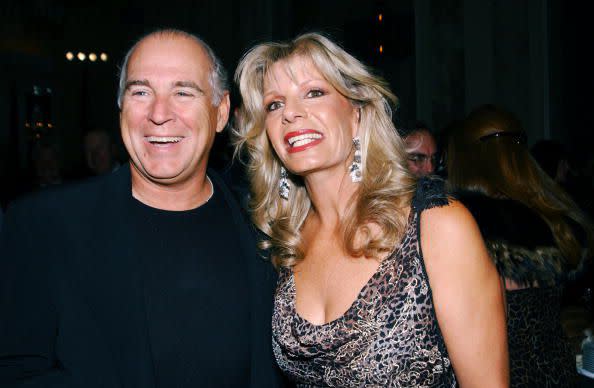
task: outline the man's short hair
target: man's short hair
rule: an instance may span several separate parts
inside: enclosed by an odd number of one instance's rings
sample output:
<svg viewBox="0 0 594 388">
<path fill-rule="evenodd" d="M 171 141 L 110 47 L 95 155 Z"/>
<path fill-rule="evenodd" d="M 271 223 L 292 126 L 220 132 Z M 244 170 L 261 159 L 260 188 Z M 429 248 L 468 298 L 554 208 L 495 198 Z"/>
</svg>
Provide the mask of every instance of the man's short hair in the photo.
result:
<svg viewBox="0 0 594 388">
<path fill-rule="evenodd" d="M 405 127 L 398 128 L 398 132 L 403 139 L 404 139 L 414 134 L 421 133 L 428 133 L 431 137 L 436 138 L 433 132 L 430 128 L 425 122 L 421 121 L 416 121 L 409 126 Z"/>
<path fill-rule="evenodd" d="M 182 38 L 186 38 L 194 41 L 204 48 L 211 63 L 211 67 L 208 79 L 212 90 L 212 104 L 215 106 L 219 105 L 225 93 L 228 89 L 228 79 L 227 74 L 220 60 L 208 44 L 196 35 L 177 29 L 160 29 L 149 33 L 140 38 L 129 50 L 126 54 L 120 68 L 119 77 L 118 95 L 117 102 L 120 110 L 122 106 L 122 102 L 126 87 L 128 62 L 133 53 L 141 42 L 150 37 L 157 36 L 166 36 Z"/>
</svg>

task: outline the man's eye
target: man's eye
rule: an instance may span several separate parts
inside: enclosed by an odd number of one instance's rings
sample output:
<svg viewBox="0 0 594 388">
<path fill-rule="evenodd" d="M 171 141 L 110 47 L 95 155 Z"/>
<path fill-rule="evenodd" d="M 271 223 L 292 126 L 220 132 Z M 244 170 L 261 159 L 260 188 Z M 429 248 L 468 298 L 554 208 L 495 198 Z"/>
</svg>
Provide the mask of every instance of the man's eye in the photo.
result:
<svg viewBox="0 0 594 388">
<path fill-rule="evenodd" d="M 148 95 L 148 92 L 143 90 L 133 90 L 132 92 L 131 90 L 131 95 L 134 96 L 144 96 Z"/>
<path fill-rule="evenodd" d="M 408 159 L 414 162 L 424 162 L 427 158 L 427 156 L 422 154 L 409 154 Z"/>
<path fill-rule="evenodd" d="M 274 101 L 266 105 L 266 111 L 269 112 L 274 111 L 282 107 L 282 103 L 279 101 Z"/>
<path fill-rule="evenodd" d="M 177 90 L 176 95 L 183 97 L 192 97 L 193 95 L 192 93 L 185 91 L 178 91 Z"/>
<path fill-rule="evenodd" d="M 307 94 L 307 97 L 310 98 L 314 98 L 323 96 L 325 94 L 322 90 L 318 89 L 312 89 L 314 90 L 310 90 Z"/>
</svg>

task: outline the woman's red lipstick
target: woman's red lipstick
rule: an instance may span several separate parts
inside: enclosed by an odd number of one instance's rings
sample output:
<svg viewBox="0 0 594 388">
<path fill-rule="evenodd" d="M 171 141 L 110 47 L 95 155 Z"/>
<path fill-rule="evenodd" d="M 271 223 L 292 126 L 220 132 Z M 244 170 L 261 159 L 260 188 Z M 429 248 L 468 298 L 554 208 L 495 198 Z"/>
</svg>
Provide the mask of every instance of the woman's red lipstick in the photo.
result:
<svg viewBox="0 0 594 388">
<path fill-rule="evenodd" d="M 284 140 L 288 148 L 287 148 L 289 153 L 294 153 L 302 151 L 312 147 L 320 143 L 323 139 L 323 135 L 319 132 L 312 129 L 305 129 L 301 130 L 288 132 L 284 137 Z"/>
</svg>

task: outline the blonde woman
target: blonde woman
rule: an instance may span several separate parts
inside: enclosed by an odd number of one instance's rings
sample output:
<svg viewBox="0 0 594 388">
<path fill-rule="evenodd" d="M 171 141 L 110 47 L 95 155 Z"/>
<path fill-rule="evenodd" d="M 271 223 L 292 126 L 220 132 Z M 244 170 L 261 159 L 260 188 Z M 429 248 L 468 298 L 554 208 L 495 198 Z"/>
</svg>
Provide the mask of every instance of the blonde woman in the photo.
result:
<svg viewBox="0 0 594 388">
<path fill-rule="evenodd" d="M 567 281 L 575 270 L 583 265 L 582 258 L 587 258 L 594 246 L 591 225 L 568 196 L 534 161 L 526 145 L 526 135 L 517 117 L 494 105 L 483 105 L 472 111 L 461 126 L 453 132 L 448 144 L 448 168 L 450 183 L 458 193 L 457 195 L 476 217 L 491 256 L 497 267 L 506 289 L 511 387 L 570 387 L 576 374 L 574 355 L 563 333 L 560 322 L 561 294 Z M 584 250 L 574 233 L 577 229 L 584 238 Z"/>
<path fill-rule="evenodd" d="M 468 211 L 458 203 L 447 198 L 439 181 L 428 179 L 417 182 L 406 169 L 406 153 L 392 123 L 390 105 L 397 102 L 384 81 L 370 73 L 366 67 L 327 38 L 311 32 L 286 43 L 269 43 L 256 46 L 242 58 L 235 76 L 243 99 L 238 131 L 238 152 L 246 152 L 252 192 L 251 206 L 254 223 L 268 236 L 263 242 L 280 272 L 273 316 L 273 348 L 280 367 L 298 386 L 337 387 L 384 386 L 460 386 L 502 387 L 507 385 L 507 357 L 503 300 L 495 267 L 490 261 L 478 229 Z"/>
</svg>

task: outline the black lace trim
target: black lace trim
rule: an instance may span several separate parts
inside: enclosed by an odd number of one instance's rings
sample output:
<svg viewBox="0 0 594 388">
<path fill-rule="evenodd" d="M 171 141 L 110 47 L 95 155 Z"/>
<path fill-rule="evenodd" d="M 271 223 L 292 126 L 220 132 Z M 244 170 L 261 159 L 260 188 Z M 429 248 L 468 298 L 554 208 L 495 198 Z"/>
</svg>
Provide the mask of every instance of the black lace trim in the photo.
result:
<svg viewBox="0 0 594 388">
<path fill-rule="evenodd" d="M 448 205 L 450 199 L 447 193 L 445 182 L 442 178 L 435 176 L 426 176 L 418 180 L 416 192 L 412 202 L 413 208 L 418 212 L 435 207 L 442 207 Z"/>
</svg>

